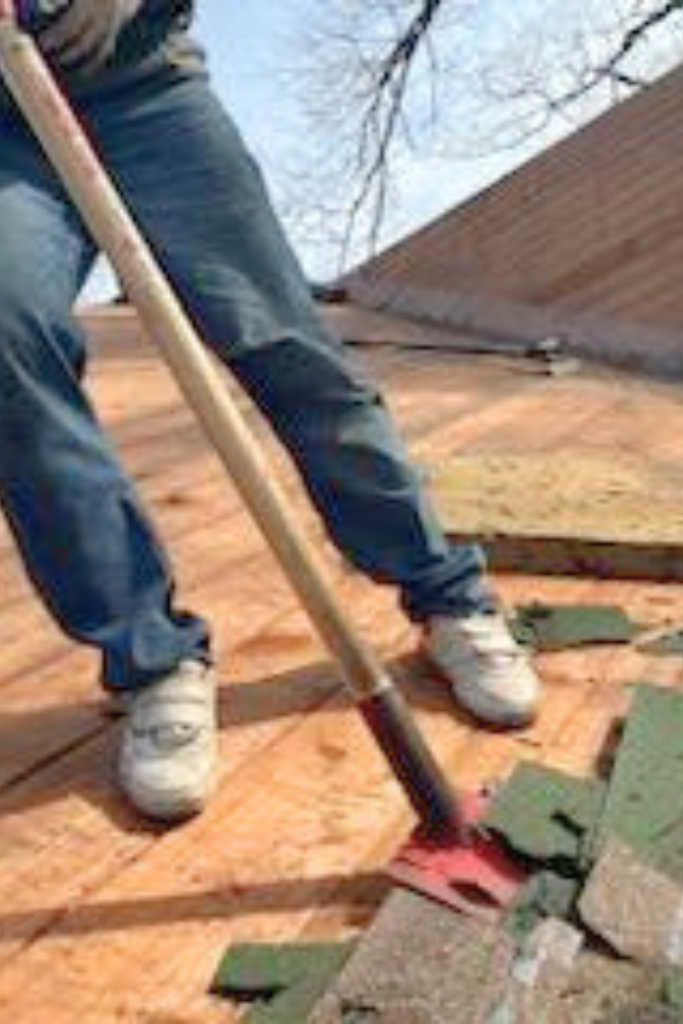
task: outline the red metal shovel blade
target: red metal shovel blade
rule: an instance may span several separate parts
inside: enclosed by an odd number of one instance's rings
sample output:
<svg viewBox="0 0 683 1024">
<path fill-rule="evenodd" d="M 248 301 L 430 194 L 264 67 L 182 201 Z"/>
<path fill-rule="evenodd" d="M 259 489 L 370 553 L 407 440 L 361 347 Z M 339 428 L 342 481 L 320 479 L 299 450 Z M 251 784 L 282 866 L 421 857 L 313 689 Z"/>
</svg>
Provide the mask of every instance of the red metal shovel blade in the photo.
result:
<svg viewBox="0 0 683 1024">
<path fill-rule="evenodd" d="M 390 867 L 389 874 L 392 879 L 402 885 L 465 914 L 484 920 L 496 920 L 503 910 L 512 904 L 529 877 L 529 872 L 521 867 L 494 838 L 479 827 L 488 803 L 487 795 L 469 794 L 463 797 L 464 823 L 470 834 L 467 842 L 457 839 L 436 839 L 427 837 L 418 829 Z"/>
</svg>

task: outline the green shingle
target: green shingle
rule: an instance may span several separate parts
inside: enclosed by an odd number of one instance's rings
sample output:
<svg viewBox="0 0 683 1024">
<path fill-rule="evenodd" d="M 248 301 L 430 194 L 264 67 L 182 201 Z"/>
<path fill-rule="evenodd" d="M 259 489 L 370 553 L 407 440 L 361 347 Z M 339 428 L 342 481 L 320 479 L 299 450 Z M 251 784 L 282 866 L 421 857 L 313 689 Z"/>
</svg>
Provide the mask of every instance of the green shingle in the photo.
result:
<svg viewBox="0 0 683 1024">
<path fill-rule="evenodd" d="M 619 750 L 601 822 L 597 831 L 597 850 L 601 849 L 608 835 L 616 835 L 632 847 L 649 864 L 683 882 L 683 695 L 673 690 L 647 685 L 638 686 Z"/>
<path fill-rule="evenodd" d="M 618 606 L 564 605 L 554 606 L 540 603 L 517 607 L 511 626 L 512 630 L 518 641 L 540 651 L 550 652 L 575 647 L 597 644 L 630 643 L 644 628 L 635 622 Z"/>
<path fill-rule="evenodd" d="M 665 974 L 662 981 L 662 997 L 664 1004 L 677 1010 L 683 1015 L 683 969 L 679 968 L 670 968 Z"/>
<path fill-rule="evenodd" d="M 661 635 L 649 641 L 638 644 L 638 649 L 645 653 L 666 656 L 679 656 L 683 655 L 683 631 L 679 629 L 678 630 Z"/>
<path fill-rule="evenodd" d="M 485 821 L 485 826 L 503 837 L 510 847 L 518 853 L 544 865 L 553 865 L 581 871 L 585 839 L 595 827 L 603 807 L 606 787 L 601 781 L 576 779 L 559 771 L 530 763 L 523 763 L 517 767 L 510 780 L 496 796 Z"/>
<path fill-rule="evenodd" d="M 521 944 L 546 917 L 569 921 L 574 915 L 574 911 L 581 889 L 581 881 L 577 878 L 566 877 L 550 871 L 542 871 L 532 877 L 506 915 L 506 927 L 517 943 Z"/>
<path fill-rule="evenodd" d="M 245 1020 L 250 1024 L 301 1024 L 344 965 L 355 947 L 354 942 L 280 945 L 262 944 L 245 944 L 234 946 L 227 952 L 220 965 L 212 986 L 213 993 L 254 1004 Z"/>
</svg>

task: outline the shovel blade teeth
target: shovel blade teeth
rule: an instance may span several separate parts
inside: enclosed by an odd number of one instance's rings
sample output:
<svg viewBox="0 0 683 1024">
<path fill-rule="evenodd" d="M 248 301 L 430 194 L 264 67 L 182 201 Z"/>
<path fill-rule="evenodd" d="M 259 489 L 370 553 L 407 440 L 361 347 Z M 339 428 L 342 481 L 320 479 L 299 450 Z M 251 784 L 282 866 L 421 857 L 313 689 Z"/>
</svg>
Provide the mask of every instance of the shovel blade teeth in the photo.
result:
<svg viewBox="0 0 683 1024">
<path fill-rule="evenodd" d="M 470 888 L 448 883 L 434 877 L 427 876 L 424 872 L 407 865 L 397 864 L 389 871 L 390 876 L 397 884 L 431 900 L 465 915 L 486 922 L 494 923 L 500 917 L 502 910 L 500 906 L 493 904 L 481 893 Z"/>
<path fill-rule="evenodd" d="M 484 920 L 496 920 L 502 912 L 513 904 L 529 877 L 528 871 L 509 855 L 498 841 L 478 827 L 486 806 L 486 801 L 476 794 L 464 801 L 466 819 L 464 823 L 469 834 L 467 842 L 450 839 L 441 840 L 425 837 L 418 829 L 390 868 L 389 875 L 397 883 L 468 915 Z"/>
</svg>

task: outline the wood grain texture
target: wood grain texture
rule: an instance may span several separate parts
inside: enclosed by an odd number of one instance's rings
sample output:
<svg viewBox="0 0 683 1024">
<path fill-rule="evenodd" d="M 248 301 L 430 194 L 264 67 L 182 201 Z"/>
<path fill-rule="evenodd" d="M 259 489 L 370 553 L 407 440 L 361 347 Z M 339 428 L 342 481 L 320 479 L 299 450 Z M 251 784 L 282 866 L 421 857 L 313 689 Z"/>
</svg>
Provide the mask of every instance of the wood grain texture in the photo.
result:
<svg viewBox="0 0 683 1024">
<path fill-rule="evenodd" d="M 222 776 L 217 799 L 202 819 L 168 833 L 143 825 L 121 802 L 110 777 L 119 728 L 105 713 L 97 688 L 95 657 L 68 644 L 47 619 L 24 580 L 7 536 L 0 549 L 0 584 L 12 597 L 1 616 L 0 698 L 0 994 L 6 1018 L 18 1024 L 202 1024 L 236 1019 L 231 1010 L 205 994 L 218 959 L 229 941 L 348 935 L 369 922 L 386 889 L 380 872 L 410 828 L 410 812 L 290 594 L 210 454 L 201 445 L 163 370 L 127 329 L 120 350 L 114 339 L 97 347 L 91 380 L 93 395 L 175 556 L 183 602 L 204 611 L 216 623 L 222 676 Z M 665 430 L 658 415 L 677 415 L 677 393 L 606 374 L 553 382 L 505 362 L 377 351 L 364 357 L 371 371 L 381 379 L 415 455 L 426 461 L 458 451 L 550 450 L 572 437 L 605 454 L 635 442 L 654 458 L 676 459 L 683 432 Z M 629 701 L 629 684 L 642 678 L 681 688 L 683 677 L 680 659 L 647 657 L 630 648 L 568 651 L 538 659 L 547 690 L 542 716 L 534 727 L 514 735 L 490 734 L 453 709 L 448 695 L 415 652 L 415 634 L 396 609 L 394 595 L 355 576 L 329 549 L 286 462 L 267 440 L 288 488 L 310 531 L 326 548 L 340 594 L 365 635 L 378 646 L 454 782 L 469 787 L 508 773 L 520 759 L 531 759 L 579 773 L 589 772 Z M 634 617 L 665 625 L 683 619 L 683 586 L 508 576 L 498 581 L 506 604 L 532 600 L 622 603 Z M 132 359 L 139 375 L 134 395 L 126 387 Z M 633 427 L 633 409 L 648 408 Z"/>
</svg>

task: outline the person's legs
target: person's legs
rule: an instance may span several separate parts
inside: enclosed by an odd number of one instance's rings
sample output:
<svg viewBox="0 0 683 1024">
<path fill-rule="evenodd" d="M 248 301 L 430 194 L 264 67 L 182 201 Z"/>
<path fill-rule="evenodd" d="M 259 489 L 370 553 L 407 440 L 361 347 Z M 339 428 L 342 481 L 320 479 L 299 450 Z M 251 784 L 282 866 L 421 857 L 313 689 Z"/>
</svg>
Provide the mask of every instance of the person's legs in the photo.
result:
<svg viewBox="0 0 683 1024">
<path fill-rule="evenodd" d="M 167 562 L 134 493 L 94 415 L 81 386 L 85 363 L 84 339 L 70 309 L 93 262 L 95 251 L 86 231 L 28 133 L 15 122 L 3 124 L 0 191 L 0 500 L 30 576 L 52 613 L 70 637 L 102 650 L 104 683 L 113 688 L 131 688 L 161 676 L 175 668 L 183 659 L 207 655 L 207 629 L 202 620 L 176 612 L 172 606 L 172 579 Z"/>
<path fill-rule="evenodd" d="M 427 650 L 453 683 L 459 700 L 481 717 L 504 724 L 524 723 L 533 713 L 537 696 L 537 680 L 511 638 L 484 575 L 484 560 L 479 548 L 449 544 L 376 388 L 354 367 L 340 344 L 327 333 L 316 314 L 310 291 L 276 221 L 259 173 L 231 122 L 201 78 L 165 88 L 156 82 L 131 102 L 123 95 L 93 112 L 95 130 L 138 219 L 201 333 L 265 412 L 295 460 L 334 541 L 349 560 L 374 579 L 397 586 L 409 616 L 425 624 Z"/>
<path fill-rule="evenodd" d="M 399 587 L 406 610 L 416 622 L 437 614 L 466 614 L 491 611 L 497 606 L 483 576 L 484 559 L 478 547 L 451 545 L 445 537 L 419 475 L 409 459 L 378 390 L 353 363 L 341 344 L 323 328 L 302 274 L 274 216 L 258 170 L 232 124 L 201 79 L 141 98 L 122 115 L 116 102 L 96 118 L 108 164 L 113 166 L 137 217 L 202 334 L 266 414 L 297 463 L 311 495 L 334 541 L 350 562 L 376 580 Z"/>
</svg>

